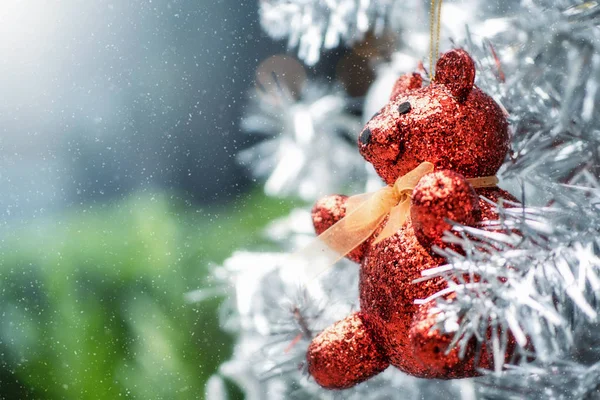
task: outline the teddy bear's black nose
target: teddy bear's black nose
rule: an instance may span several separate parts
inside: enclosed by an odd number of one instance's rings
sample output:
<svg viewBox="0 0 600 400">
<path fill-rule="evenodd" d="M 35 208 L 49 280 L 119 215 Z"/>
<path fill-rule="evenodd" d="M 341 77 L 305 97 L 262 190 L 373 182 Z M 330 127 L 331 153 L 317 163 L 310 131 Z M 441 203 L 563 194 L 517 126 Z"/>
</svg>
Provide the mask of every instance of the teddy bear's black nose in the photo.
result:
<svg viewBox="0 0 600 400">
<path fill-rule="evenodd" d="M 361 133 L 359 137 L 359 142 L 364 145 L 368 145 L 371 139 L 371 132 L 369 128 L 367 126 Z"/>
<path fill-rule="evenodd" d="M 398 111 L 400 115 L 408 113 L 411 109 L 411 106 L 409 102 L 402 102 L 398 107 Z"/>
</svg>

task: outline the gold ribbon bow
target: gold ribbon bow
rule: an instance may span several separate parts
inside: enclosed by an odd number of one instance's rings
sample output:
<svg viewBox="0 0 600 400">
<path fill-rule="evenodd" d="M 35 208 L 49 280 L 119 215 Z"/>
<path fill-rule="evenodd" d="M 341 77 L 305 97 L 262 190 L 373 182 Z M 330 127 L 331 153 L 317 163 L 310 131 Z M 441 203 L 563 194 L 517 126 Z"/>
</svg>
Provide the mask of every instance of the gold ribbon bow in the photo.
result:
<svg viewBox="0 0 600 400">
<path fill-rule="evenodd" d="M 407 174 L 398 178 L 393 185 L 389 185 L 375 192 L 362 194 L 349 197 L 346 201 L 346 216 L 330 227 L 304 248 L 291 257 L 300 259 L 314 271 L 311 275 L 315 277 L 349 253 L 369 238 L 385 219 L 389 215 L 388 221 L 373 243 L 378 243 L 396 233 L 406 221 L 410 208 L 411 197 L 412 191 L 422 177 L 434 170 L 434 165 L 429 162 L 423 162 Z M 497 186 L 498 179 L 494 176 L 472 178 L 466 179 L 476 188 Z"/>
</svg>

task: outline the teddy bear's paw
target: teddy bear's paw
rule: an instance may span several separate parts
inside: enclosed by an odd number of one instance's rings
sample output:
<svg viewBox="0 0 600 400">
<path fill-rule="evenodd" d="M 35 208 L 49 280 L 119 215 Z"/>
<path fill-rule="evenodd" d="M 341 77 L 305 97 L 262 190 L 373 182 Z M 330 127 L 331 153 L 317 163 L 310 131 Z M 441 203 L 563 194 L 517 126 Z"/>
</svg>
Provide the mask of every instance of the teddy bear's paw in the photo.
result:
<svg viewBox="0 0 600 400">
<path fill-rule="evenodd" d="M 434 244 L 440 247 L 445 247 L 442 237 L 444 232 L 451 229 L 450 220 L 465 225 L 474 225 L 480 217 L 479 199 L 473 188 L 462 175 L 448 170 L 444 170 L 424 175 L 412 192 L 411 218 L 414 230 L 418 240 L 425 248 Z"/>
<path fill-rule="evenodd" d="M 340 220 L 346 216 L 346 202 L 348 197 L 344 195 L 337 195 L 329 195 L 318 200 L 313 207 L 311 213 L 313 224 L 316 233 L 318 236 Z M 366 245 L 362 244 L 346 255 L 347 258 L 358 263 L 363 259 L 365 246 Z"/>
</svg>

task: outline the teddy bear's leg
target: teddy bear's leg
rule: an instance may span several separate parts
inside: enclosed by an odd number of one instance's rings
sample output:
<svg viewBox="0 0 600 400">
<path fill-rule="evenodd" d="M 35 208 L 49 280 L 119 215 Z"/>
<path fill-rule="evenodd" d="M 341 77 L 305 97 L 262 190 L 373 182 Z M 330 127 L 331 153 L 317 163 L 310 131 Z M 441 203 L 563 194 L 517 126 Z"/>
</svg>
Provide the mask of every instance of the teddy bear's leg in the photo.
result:
<svg viewBox="0 0 600 400">
<path fill-rule="evenodd" d="M 459 358 L 459 348 L 456 347 L 446 354 L 447 349 L 453 338 L 452 333 L 443 333 L 436 329 L 432 329 L 436 322 L 438 312 L 435 307 L 435 301 L 421 306 L 415 315 L 409 331 L 409 335 L 412 345 L 413 355 L 428 372 L 429 378 L 446 379 L 465 378 L 479 375 L 477 368 L 489 369 L 494 368 L 486 351 L 480 351 L 479 355 L 475 358 L 476 350 L 475 341 L 470 342 L 463 358 Z"/>
<path fill-rule="evenodd" d="M 481 216 L 478 196 L 465 177 L 460 174 L 447 170 L 441 170 L 423 176 L 412 192 L 411 217 L 415 234 L 420 243 L 425 247 L 429 247 L 434 244 L 441 247 L 447 246 L 442 240 L 443 232 L 452 229 L 449 220 L 465 225 L 473 225 L 480 220 Z"/>
<path fill-rule="evenodd" d="M 343 195 L 331 195 L 322 198 L 315 203 L 311 212 L 314 228 L 318 236 L 346 215 L 346 202 L 348 197 Z M 367 241 L 346 255 L 349 259 L 359 263 L 362 259 L 364 254 L 364 249 Z"/>
<path fill-rule="evenodd" d="M 364 323 L 366 317 L 359 312 L 351 315 L 327 328 L 312 340 L 307 352 L 308 371 L 320 386 L 330 389 L 342 389 L 351 387 L 370 378 L 386 369 L 389 364 L 385 355 L 376 342 L 373 334 Z"/>
</svg>

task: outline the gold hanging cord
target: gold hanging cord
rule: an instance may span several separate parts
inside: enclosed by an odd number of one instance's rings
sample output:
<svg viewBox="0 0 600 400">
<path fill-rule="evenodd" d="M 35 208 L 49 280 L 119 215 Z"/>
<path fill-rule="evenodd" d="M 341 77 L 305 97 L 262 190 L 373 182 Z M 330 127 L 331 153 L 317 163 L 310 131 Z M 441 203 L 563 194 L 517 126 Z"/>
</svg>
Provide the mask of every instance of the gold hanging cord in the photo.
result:
<svg viewBox="0 0 600 400">
<path fill-rule="evenodd" d="M 434 81 L 435 73 L 434 69 L 439 53 L 439 48 L 441 21 L 441 9 L 443 0 L 431 0 L 430 15 L 430 63 L 429 74 L 430 80 Z"/>
</svg>

